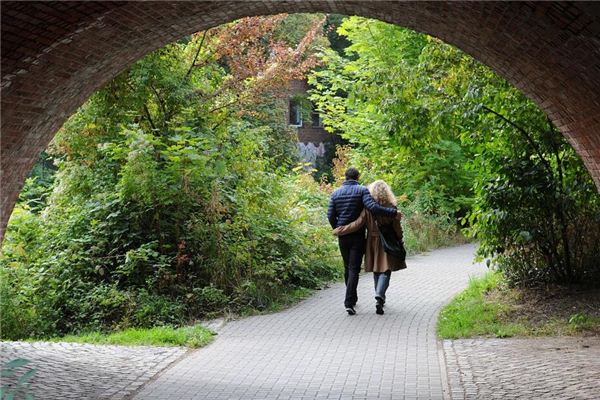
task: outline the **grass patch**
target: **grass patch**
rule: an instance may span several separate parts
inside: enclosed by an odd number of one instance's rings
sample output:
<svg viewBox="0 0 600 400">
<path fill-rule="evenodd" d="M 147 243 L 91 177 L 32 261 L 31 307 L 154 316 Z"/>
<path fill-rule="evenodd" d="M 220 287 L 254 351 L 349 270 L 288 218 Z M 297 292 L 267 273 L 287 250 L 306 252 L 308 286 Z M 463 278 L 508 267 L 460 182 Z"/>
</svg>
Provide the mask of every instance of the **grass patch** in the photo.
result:
<svg viewBox="0 0 600 400">
<path fill-rule="evenodd" d="M 511 288 L 506 285 L 500 273 L 488 272 L 485 276 L 471 280 L 467 288 L 442 309 L 437 326 L 438 335 L 442 338 L 447 339 L 478 337 L 548 336 L 596 335 L 600 333 L 600 290 L 583 290 L 579 288 L 550 287 L 542 288 Z"/>
<path fill-rule="evenodd" d="M 198 348 L 209 344 L 213 339 L 214 333 L 207 329 L 199 325 L 176 328 L 166 326 L 150 328 L 146 329 L 142 328 L 132 328 L 121 331 L 106 334 L 99 332 L 94 332 L 78 335 L 70 335 L 63 337 L 53 338 L 49 341 L 58 342 L 85 343 L 98 344 L 123 345 L 134 346 L 138 345 L 161 346 L 184 346 L 192 348 Z"/>
<path fill-rule="evenodd" d="M 459 294 L 447 305 L 441 311 L 437 327 L 438 336 L 447 339 L 452 339 L 479 336 L 489 336 L 504 337 L 524 334 L 526 329 L 523 325 L 518 323 L 506 324 L 502 323 L 500 315 L 510 311 L 507 305 L 496 302 L 488 302 L 485 295 L 497 287 L 502 277 L 498 274 L 490 272 L 483 277 L 471 279 L 466 290 Z"/>
</svg>

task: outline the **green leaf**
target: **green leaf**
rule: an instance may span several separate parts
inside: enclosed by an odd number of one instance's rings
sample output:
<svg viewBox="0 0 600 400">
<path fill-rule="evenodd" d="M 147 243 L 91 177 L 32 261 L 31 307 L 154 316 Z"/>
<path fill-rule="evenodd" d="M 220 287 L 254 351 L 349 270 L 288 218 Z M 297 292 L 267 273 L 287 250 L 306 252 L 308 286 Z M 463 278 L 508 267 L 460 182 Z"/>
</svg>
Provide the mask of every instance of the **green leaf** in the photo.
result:
<svg viewBox="0 0 600 400">
<path fill-rule="evenodd" d="M 30 360 L 21 358 L 19 358 L 11 361 L 5 364 L 3 368 L 7 368 L 14 369 L 19 368 L 26 365 L 30 363 Z"/>
<path fill-rule="evenodd" d="M 14 369 L 4 369 L 0 370 L 0 377 L 11 377 L 16 375 L 14 374 L 16 374 Z"/>
<path fill-rule="evenodd" d="M 21 376 L 20 376 L 18 380 L 18 384 L 19 386 L 24 384 L 28 381 L 35 375 L 36 371 L 36 369 L 31 369 L 25 373 Z"/>
</svg>

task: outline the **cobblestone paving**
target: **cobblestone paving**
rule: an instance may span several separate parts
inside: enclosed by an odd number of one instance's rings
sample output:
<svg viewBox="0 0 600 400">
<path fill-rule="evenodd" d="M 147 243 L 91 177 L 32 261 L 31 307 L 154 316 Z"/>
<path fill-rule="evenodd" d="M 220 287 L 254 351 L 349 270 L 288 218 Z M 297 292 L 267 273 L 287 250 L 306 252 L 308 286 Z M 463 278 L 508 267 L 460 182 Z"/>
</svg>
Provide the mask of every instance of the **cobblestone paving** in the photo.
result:
<svg viewBox="0 0 600 400">
<path fill-rule="evenodd" d="M 0 347 L 0 363 L 19 358 L 29 359 L 32 363 L 16 371 L 21 375 L 31 367 L 37 370 L 31 382 L 31 387 L 36 400 L 75 399 L 122 399 L 131 394 L 155 375 L 185 353 L 186 349 L 170 347 L 143 347 L 103 346 L 80 344 L 36 342 L 35 343 L 13 342 L 1 342 Z M 15 383 L 3 378 L 2 384 Z"/>
<path fill-rule="evenodd" d="M 481 273 L 485 268 L 480 265 L 470 265 L 475 246 L 468 245 L 434 251 L 427 255 L 409 258 L 408 269 L 392 274 L 385 316 L 375 315 L 371 275 L 362 275 L 359 287 L 359 302 L 356 316 L 347 316 L 343 307 L 344 284 L 338 284 L 283 312 L 248 318 L 228 323 L 210 346 L 193 352 L 143 388 L 136 398 L 141 399 L 418 399 L 443 399 L 445 373 L 441 369 L 435 327 L 439 308 L 467 284 L 470 275 Z"/>
<path fill-rule="evenodd" d="M 444 341 L 444 347 L 452 399 L 600 399 L 600 338 L 565 338 L 503 339 L 483 339 Z"/>
</svg>

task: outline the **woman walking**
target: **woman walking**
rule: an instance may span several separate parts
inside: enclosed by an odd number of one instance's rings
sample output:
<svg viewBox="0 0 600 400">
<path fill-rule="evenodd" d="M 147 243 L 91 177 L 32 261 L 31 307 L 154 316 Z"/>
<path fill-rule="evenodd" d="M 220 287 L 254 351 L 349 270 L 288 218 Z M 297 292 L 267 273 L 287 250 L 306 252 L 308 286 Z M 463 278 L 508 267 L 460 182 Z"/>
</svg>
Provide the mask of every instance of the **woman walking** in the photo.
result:
<svg viewBox="0 0 600 400">
<path fill-rule="evenodd" d="M 367 230 L 367 234 L 365 260 L 365 272 L 374 272 L 374 279 L 376 306 L 376 313 L 380 315 L 384 314 L 384 306 L 391 276 L 391 272 L 406 268 L 405 260 L 396 257 L 384 251 L 383 245 L 379 234 L 378 224 L 383 225 L 393 224 L 392 225 L 397 236 L 401 241 L 403 234 L 399 219 L 391 217 L 383 217 L 375 216 L 365 209 L 363 210 L 358 219 L 346 225 L 339 227 L 334 230 L 334 235 L 339 236 L 343 236 L 359 230 L 362 226 L 366 224 Z M 375 201 L 384 207 L 397 208 L 397 201 L 390 187 L 382 180 L 377 180 L 367 187 Z"/>
</svg>

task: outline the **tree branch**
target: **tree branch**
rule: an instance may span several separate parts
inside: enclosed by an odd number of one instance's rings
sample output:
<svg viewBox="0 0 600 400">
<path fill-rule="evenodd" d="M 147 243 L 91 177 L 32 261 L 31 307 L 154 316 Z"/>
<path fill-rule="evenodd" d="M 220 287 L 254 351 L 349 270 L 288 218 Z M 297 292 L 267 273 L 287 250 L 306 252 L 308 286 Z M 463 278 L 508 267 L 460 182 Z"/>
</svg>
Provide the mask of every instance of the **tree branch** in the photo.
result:
<svg viewBox="0 0 600 400">
<path fill-rule="evenodd" d="M 146 103 L 144 103 L 143 107 L 146 119 L 147 119 L 151 126 L 153 130 L 157 130 L 156 126 L 153 121 L 149 110 Z M 135 92 L 135 88 L 131 83 L 130 81 L 126 80 L 126 83 L 132 92 Z"/>
<path fill-rule="evenodd" d="M 184 78 L 186 80 L 188 79 L 193 69 L 196 65 L 197 60 L 204 43 L 208 30 L 204 30 L 199 46 L 196 52 L 192 62 Z"/>
<path fill-rule="evenodd" d="M 166 123 L 167 119 L 168 113 L 164 104 L 164 102 L 157 90 L 152 83 L 150 83 L 150 87 L 154 93 L 157 98 L 159 104 L 164 116 L 163 117 L 163 121 L 165 121 Z"/>
<path fill-rule="evenodd" d="M 571 248 L 569 240 L 567 216 L 563 204 L 565 190 L 563 164 L 563 158 L 560 153 L 560 144 L 555 139 L 554 135 L 558 133 L 555 129 L 550 119 L 548 117 L 549 131 L 550 139 L 555 157 L 558 173 L 559 186 L 558 189 L 560 197 L 556 203 L 557 212 L 561 226 L 561 232 L 564 251 L 564 268 L 566 269 L 567 279 L 572 280 L 571 252 Z"/>
<path fill-rule="evenodd" d="M 147 118 L 153 130 L 157 131 L 157 129 L 151 117 L 151 115 L 148 108 L 146 104 L 144 104 L 143 107 Z"/>
<path fill-rule="evenodd" d="M 495 115 L 503 120 L 513 127 L 524 136 L 526 140 L 529 144 L 534 150 L 540 158 L 547 170 L 550 175 L 554 175 L 552 168 L 535 142 L 532 138 L 529 132 L 523 128 L 507 118 L 503 115 L 495 111 L 484 105 L 482 108 L 486 111 L 491 113 Z"/>
<path fill-rule="evenodd" d="M 250 93 L 242 94 L 238 94 L 234 95 L 236 96 L 235 100 L 232 101 L 213 108 L 207 112 L 212 113 L 221 109 L 228 107 L 248 98 L 252 93 L 250 90 Z"/>
</svg>

